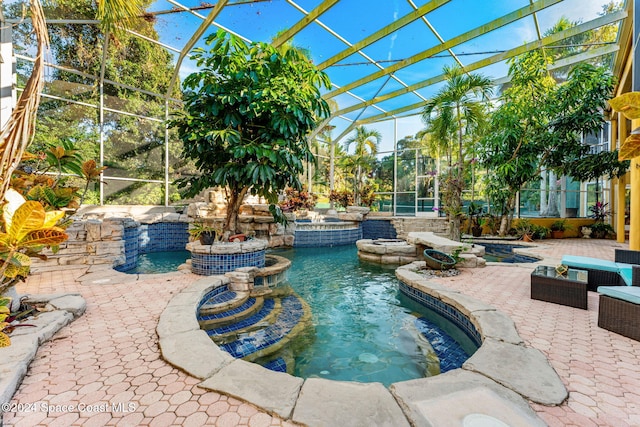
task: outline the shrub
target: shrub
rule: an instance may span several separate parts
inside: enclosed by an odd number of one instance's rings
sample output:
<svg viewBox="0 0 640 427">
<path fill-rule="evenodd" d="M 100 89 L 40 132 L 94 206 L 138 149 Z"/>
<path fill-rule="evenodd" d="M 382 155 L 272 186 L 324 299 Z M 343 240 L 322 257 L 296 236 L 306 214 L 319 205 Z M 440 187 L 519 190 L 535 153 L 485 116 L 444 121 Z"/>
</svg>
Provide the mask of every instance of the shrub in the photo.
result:
<svg viewBox="0 0 640 427">
<path fill-rule="evenodd" d="M 354 196 L 353 192 L 347 190 L 341 191 L 336 191 L 334 190 L 330 192 L 329 200 L 334 202 L 345 209 L 348 206 L 353 205 L 354 201 Z"/>
</svg>

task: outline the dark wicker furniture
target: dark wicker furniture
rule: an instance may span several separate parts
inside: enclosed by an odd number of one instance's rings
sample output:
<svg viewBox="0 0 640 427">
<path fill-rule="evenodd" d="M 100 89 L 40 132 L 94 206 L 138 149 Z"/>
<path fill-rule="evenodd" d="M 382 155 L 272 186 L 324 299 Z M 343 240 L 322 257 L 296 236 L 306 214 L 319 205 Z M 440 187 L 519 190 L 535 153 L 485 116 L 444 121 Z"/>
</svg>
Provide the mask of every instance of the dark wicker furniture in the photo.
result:
<svg viewBox="0 0 640 427">
<path fill-rule="evenodd" d="M 588 291 L 597 291 L 597 287 L 605 285 L 612 286 L 621 286 L 626 285 L 626 283 L 617 271 L 608 271 L 595 268 L 589 268 L 584 266 L 576 267 L 577 268 L 587 271 L 589 276 L 588 287 Z M 630 250 L 616 249 L 614 262 L 619 263 L 632 264 L 636 264 L 640 265 L 640 251 Z M 633 275 L 634 279 L 638 282 L 631 285 L 635 286 L 640 286 L 640 276 Z"/>
<path fill-rule="evenodd" d="M 566 277 L 557 273 L 555 267 L 543 266 L 538 266 L 531 274 L 531 298 L 534 299 L 573 307 L 583 309 L 587 309 L 587 289 L 588 273 L 583 270 L 570 269 Z"/>
<path fill-rule="evenodd" d="M 640 265 L 640 251 L 616 249 L 615 252 L 615 262 L 630 264 L 636 264 Z"/>
<path fill-rule="evenodd" d="M 630 338 L 635 340 L 640 341 L 640 305 L 619 299 L 610 297 L 605 295 L 600 295 L 599 300 L 598 326 L 608 330 Z"/>
<path fill-rule="evenodd" d="M 638 341 L 640 341 L 640 304 L 635 303 L 616 298 L 606 295 L 600 294 L 599 301 L 598 326 L 600 327 Z M 632 286 L 636 287 L 640 287 L 640 266 L 633 265 L 632 270 Z M 640 251 L 620 251 L 623 252 L 636 252 L 630 256 L 638 256 Z M 616 259 L 618 259 L 618 251 L 616 251 Z M 629 254 L 621 254 L 624 256 L 629 256 Z M 621 262 L 629 262 L 627 261 L 618 261 Z"/>
</svg>

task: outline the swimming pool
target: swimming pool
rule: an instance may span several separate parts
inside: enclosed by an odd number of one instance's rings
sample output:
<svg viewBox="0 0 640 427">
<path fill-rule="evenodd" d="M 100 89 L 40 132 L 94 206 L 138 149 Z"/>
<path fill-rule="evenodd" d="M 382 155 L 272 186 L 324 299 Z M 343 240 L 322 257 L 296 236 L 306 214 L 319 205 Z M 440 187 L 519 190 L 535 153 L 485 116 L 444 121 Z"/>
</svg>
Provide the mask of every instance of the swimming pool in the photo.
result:
<svg viewBox="0 0 640 427">
<path fill-rule="evenodd" d="M 368 382 L 380 382 L 388 386 L 394 382 L 429 376 L 433 371 L 433 360 L 425 356 L 431 350 L 441 359 L 439 369 L 443 372 L 460 367 L 478 346 L 462 331 L 440 316 L 402 294 L 399 290 L 400 283 L 395 277 L 395 269 L 358 261 L 355 246 L 328 248 L 297 248 L 293 250 L 278 250 L 273 252 L 292 261 L 287 285 L 311 307 L 312 328 L 292 340 L 285 351 L 294 362 L 293 374 L 302 378 L 317 377 L 338 380 Z M 262 360 L 266 367 L 270 360 Z"/>
<path fill-rule="evenodd" d="M 128 274 L 141 274 L 164 273 L 176 271 L 179 265 L 183 264 L 191 255 L 190 251 L 183 250 L 178 251 L 164 251 L 139 254 L 136 267 L 130 270 L 122 271 Z"/>
</svg>

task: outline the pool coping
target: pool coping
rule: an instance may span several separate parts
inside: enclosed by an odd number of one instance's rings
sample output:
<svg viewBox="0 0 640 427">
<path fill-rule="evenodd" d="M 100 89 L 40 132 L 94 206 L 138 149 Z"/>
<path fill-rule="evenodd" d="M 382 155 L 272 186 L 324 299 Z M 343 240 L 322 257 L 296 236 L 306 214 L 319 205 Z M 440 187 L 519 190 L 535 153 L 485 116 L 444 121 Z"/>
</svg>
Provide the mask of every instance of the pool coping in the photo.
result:
<svg viewBox="0 0 640 427">
<path fill-rule="evenodd" d="M 216 345 L 200 327 L 196 319 L 198 306 L 205 294 L 214 288 L 228 284 L 229 279 L 223 276 L 207 276 L 193 283 L 172 298 L 161 315 L 156 329 L 162 356 L 169 363 L 202 380 L 201 387 L 241 399 L 288 420 L 310 425 L 443 425 L 454 419 L 461 421 L 465 416 L 480 413 L 500 419 L 512 425 L 544 425 L 527 401 L 548 405 L 559 405 L 569 396 L 565 386 L 542 352 L 525 346 L 510 317 L 485 303 L 430 280 L 419 272 L 425 263 L 418 261 L 397 268 L 396 275 L 402 282 L 454 307 L 468 317 L 482 336 L 483 345 L 459 368 L 437 376 L 393 383 L 388 389 L 379 383 L 363 383 L 336 381 L 317 378 L 302 379 L 285 373 L 271 371 L 253 363 L 235 359 Z M 470 400 L 468 405 L 456 405 L 443 413 L 433 409 L 453 398 Z"/>
</svg>

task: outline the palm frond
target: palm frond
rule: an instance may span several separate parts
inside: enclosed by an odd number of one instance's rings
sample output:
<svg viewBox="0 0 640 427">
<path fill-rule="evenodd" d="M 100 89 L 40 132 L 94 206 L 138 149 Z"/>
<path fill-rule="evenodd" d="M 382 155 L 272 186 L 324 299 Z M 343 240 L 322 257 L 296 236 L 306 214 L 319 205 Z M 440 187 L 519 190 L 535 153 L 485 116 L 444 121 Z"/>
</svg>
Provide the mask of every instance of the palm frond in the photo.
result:
<svg viewBox="0 0 640 427">
<path fill-rule="evenodd" d="M 127 28 L 134 28 L 137 21 L 143 10 L 144 1 L 140 0 L 98 0 L 97 3 L 98 8 L 97 13 L 97 19 L 100 21 L 103 32 L 117 33 Z"/>
</svg>

